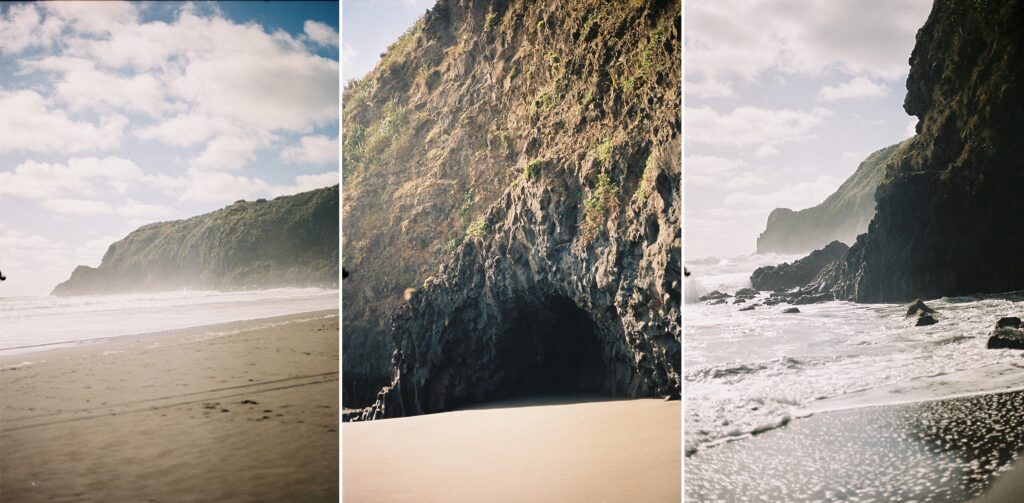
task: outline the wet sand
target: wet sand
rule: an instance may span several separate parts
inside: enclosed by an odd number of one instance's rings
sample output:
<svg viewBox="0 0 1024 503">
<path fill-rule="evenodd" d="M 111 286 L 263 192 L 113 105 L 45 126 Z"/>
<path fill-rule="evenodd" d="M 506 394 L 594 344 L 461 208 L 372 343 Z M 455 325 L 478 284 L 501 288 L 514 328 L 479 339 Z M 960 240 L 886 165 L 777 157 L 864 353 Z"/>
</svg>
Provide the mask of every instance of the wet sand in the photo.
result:
<svg viewBox="0 0 1024 503">
<path fill-rule="evenodd" d="M 338 315 L 332 310 L 138 336 L 121 337 L 28 353 L 0 352 L 0 501 L 338 501 Z"/>
<path fill-rule="evenodd" d="M 644 400 L 610 400 L 598 397 L 543 397 L 493 403 L 453 412 L 343 425 L 343 500 L 357 502 L 462 502 L 497 501 L 680 502 L 681 454 L 680 450 L 680 401 Z"/>
<path fill-rule="evenodd" d="M 871 407 L 824 413 L 790 422 L 787 426 L 748 438 L 701 450 L 686 459 L 687 501 L 886 501 L 963 502 L 992 492 L 990 501 L 1021 501 L 1002 499 L 1006 492 L 1020 486 L 1021 470 L 1006 472 L 1024 447 L 1024 392 L 1011 392 L 889 406 Z"/>
</svg>

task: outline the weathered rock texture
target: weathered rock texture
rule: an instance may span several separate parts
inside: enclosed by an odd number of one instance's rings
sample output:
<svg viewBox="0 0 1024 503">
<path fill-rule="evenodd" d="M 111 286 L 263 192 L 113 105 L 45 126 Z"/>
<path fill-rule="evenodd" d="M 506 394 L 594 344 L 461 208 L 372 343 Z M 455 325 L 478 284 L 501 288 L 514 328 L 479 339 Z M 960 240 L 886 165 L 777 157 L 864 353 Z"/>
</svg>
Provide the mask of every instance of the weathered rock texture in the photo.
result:
<svg viewBox="0 0 1024 503">
<path fill-rule="evenodd" d="M 388 383 L 364 419 L 436 412 L 469 403 L 525 393 L 560 391 L 595 391 L 618 396 L 678 395 L 680 383 L 681 244 L 680 239 L 680 22 L 678 2 L 550 2 L 455 0 L 438 2 L 413 33 L 400 62 L 389 53 L 371 76 L 346 90 L 345 100 L 363 100 L 374 107 L 345 104 L 346 132 L 358 123 L 369 131 L 382 102 L 410 111 L 408 137 L 370 160 L 356 161 L 345 179 L 345 261 L 353 275 L 345 284 L 345 330 L 358 329 L 344 349 L 386 333 L 378 318 L 400 305 L 393 321 L 394 352 Z M 372 286 L 350 283 L 359 273 L 377 278 Z M 396 297 L 407 287 L 418 288 L 407 303 Z M 371 357 L 360 347 L 352 358 Z M 367 388 L 350 391 L 362 398 Z"/>
<path fill-rule="evenodd" d="M 227 290 L 311 286 L 336 288 L 338 284 L 338 262 L 339 188 L 335 186 L 276 199 L 251 202 L 239 201 L 223 209 L 184 220 L 156 223 L 143 226 L 108 248 L 99 267 L 78 266 L 68 280 L 58 285 L 52 292 L 57 296 L 141 292 L 183 289 L 216 289 Z"/>
<path fill-rule="evenodd" d="M 885 165 L 908 140 L 876 151 L 860 164 L 852 176 L 845 181 L 837 190 L 817 206 L 796 211 L 786 208 L 777 208 L 770 213 L 765 231 L 757 238 L 757 253 L 802 253 L 821 248 L 832 241 L 839 241 L 849 245 L 855 242 L 857 236 L 866 231 L 875 211 L 875 191 L 883 177 Z"/>
<path fill-rule="evenodd" d="M 907 82 L 906 111 L 920 118 L 917 135 L 891 159 L 877 193 L 877 211 L 867 233 L 861 236 L 829 277 L 835 297 L 863 302 L 887 302 L 984 292 L 1003 292 L 1024 288 L 1024 218 L 1024 141 L 1020 141 L 1024 123 L 1024 8 L 1021 0 L 936 0 L 926 24 L 919 30 Z"/>
<path fill-rule="evenodd" d="M 846 254 L 849 249 L 848 246 L 838 241 L 833 241 L 823 248 L 812 252 L 808 256 L 790 263 L 784 263 L 777 266 L 767 266 L 756 269 L 751 276 L 751 284 L 755 290 L 766 290 L 789 289 L 808 285 L 828 266 Z"/>
</svg>

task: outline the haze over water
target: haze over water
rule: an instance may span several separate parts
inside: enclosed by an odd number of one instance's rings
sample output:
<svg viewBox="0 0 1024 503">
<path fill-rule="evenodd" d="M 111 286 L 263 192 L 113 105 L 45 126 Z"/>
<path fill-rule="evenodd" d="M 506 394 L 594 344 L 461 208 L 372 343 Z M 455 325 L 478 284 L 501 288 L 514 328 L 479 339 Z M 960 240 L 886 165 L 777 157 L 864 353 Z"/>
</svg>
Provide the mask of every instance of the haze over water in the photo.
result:
<svg viewBox="0 0 1024 503">
<path fill-rule="evenodd" d="M 0 298 L 0 352 L 33 351 L 42 345 L 148 333 L 236 321 L 265 318 L 321 310 L 338 309 L 338 291 L 312 288 L 229 292 L 205 291 L 179 291 L 158 293 L 67 297 L 42 296 Z"/>
</svg>

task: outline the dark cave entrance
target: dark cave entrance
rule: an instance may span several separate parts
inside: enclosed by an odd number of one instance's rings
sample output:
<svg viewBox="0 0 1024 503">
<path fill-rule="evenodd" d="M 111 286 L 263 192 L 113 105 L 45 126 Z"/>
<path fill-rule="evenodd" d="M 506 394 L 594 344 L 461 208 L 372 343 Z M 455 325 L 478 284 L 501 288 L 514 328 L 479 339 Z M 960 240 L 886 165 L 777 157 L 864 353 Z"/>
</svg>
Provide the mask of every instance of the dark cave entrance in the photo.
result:
<svg viewBox="0 0 1024 503">
<path fill-rule="evenodd" d="M 498 396 L 511 396 L 604 392 L 607 370 L 604 346 L 597 326 L 588 314 L 569 298 L 555 295 L 545 297 L 538 301 L 526 301 L 518 303 L 508 317 L 510 321 L 500 339 L 498 363 L 503 367 L 504 377 L 499 385 Z"/>
</svg>

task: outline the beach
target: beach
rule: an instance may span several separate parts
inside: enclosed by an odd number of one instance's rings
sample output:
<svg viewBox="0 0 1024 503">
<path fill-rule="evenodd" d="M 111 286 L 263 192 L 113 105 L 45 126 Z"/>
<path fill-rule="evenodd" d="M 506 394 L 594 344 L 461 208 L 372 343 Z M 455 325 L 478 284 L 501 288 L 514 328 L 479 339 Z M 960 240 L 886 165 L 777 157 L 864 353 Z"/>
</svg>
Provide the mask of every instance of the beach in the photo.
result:
<svg viewBox="0 0 1024 503">
<path fill-rule="evenodd" d="M 1007 392 L 829 412 L 796 419 L 783 427 L 701 450 L 687 458 L 687 499 L 695 501 L 880 501 L 963 502 L 995 491 L 986 501 L 1014 501 L 1005 498 L 1019 482 L 1022 475 L 1019 469 L 1008 472 L 1017 454 L 1024 449 L 1024 392 Z"/>
<path fill-rule="evenodd" d="M 365 502 L 497 501 L 678 502 L 680 498 L 680 402 L 655 399 L 617 400 L 596 396 L 544 396 L 483 404 L 463 410 L 405 418 L 343 424 L 343 500 Z"/>
<path fill-rule="evenodd" d="M 306 313 L 51 346 L 44 350 L 11 350 L 0 352 L 0 501 L 336 501 L 338 492 L 338 310 L 326 310 Z"/>
</svg>

